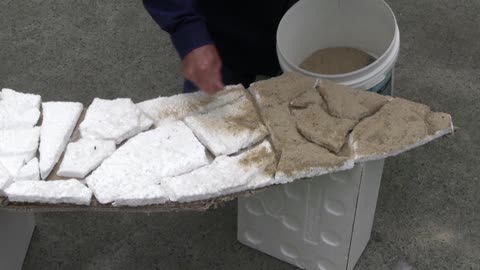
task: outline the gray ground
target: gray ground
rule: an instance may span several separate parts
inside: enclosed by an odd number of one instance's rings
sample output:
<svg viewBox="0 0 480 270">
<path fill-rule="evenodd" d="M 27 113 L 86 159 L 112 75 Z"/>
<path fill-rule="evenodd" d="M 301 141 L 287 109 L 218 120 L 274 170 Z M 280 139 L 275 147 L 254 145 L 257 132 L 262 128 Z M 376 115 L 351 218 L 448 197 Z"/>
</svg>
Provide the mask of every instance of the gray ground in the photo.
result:
<svg viewBox="0 0 480 270">
<path fill-rule="evenodd" d="M 356 269 L 393 269 L 400 264 L 411 265 L 417 269 L 480 269 L 480 198 L 479 193 L 480 115 L 480 27 L 480 2 L 475 0 L 389 0 L 397 16 L 402 36 L 401 55 L 397 66 L 396 95 L 429 104 L 435 109 L 451 113 L 459 130 L 453 137 L 440 140 L 387 161 L 378 204 L 372 239 Z M 79 1 L 1 0 L 0 5 L 0 86 L 41 93 L 45 100 L 75 100 L 87 104 L 95 97 L 113 98 L 123 96 L 131 97 L 137 101 L 178 92 L 182 82 L 179 72 L 179 62 L 167 36 L 159 30 L 143 9 L 140 1 Z M 154 214 L 82 213 L 54 213 L 37 215 L 37 227 L 23 269 L 296 269 L 291 266 L 243 246 L 236 241 L 236 205 L 232 203 L 225 208 L 204 213 Z"/>
</svg>

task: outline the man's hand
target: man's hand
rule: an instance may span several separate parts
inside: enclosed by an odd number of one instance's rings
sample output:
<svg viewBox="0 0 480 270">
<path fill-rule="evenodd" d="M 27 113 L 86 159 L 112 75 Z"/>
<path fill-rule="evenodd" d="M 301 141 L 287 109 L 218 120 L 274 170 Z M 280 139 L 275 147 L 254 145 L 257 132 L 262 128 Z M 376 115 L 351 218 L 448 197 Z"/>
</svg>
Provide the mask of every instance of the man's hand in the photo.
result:
<svg viewBox="0 0 480 270">
<path fill-rule="evenodd" d="M 204 91 L 208 94 L 214 94 L 224 88 L 221 75 L 221 60 L 214 45 L 206 45 L 197 48 L 188 53 L 182 61 L 182 72 L 185 78 L 192 82 L 200 89 Z"/>
</svg>

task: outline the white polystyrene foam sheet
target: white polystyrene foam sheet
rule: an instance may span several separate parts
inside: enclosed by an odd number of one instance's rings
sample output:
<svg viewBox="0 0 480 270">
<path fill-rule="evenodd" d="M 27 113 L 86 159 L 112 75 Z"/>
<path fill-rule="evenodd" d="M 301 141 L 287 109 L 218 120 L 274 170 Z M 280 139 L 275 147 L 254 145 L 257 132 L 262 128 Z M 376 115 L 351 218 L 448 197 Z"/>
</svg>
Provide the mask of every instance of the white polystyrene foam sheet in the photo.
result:
<svg viewBox="0 0 480 270">
<path fill-rule="evenodd" d="M 0 157 L 0 164 L 2 164 L 4 168 L 6 168 L 9 173 L 12 177 L 15 177 L 18 173 L 19 171 L 26 163 L 27 162 L 24 156 L 9 156 L 5 157 Z"/>
<path fill-rule="evenodd" d="M 143 112 L 140 108 L 136 107 L 136 111 L 137 115 L 139 118 L 139 132 L 137 133 L 142 132 L 148 130 L 153 124 L 153 120 L 144 113 Z"/>
<path fill-rule="evenodd" d="M 40 151 L 40 160 L 39 164 L 41 177 L 44 179 L 48 176 L 60 158 L 76 126 L 76 124 L 83 109 L 83 105 L 81 103 L 73 102 L 46 102 L 42 104 L 43 114 L 43 121 L 41 131 L 39 153 Z"/>
<path fill-rule="evenodd" d="M 82 179 L 89 173 L 100 165 L 102 161 L 113 153 L 116 148 L 115 142 L 112 140 L 96 140 L 83 138 L 78 141 L 74 142 L 68 144 L 61 164 L 57 173 L 58 176 L 66 177 L 70 177 Z"/>
<path fill-rule="evenodd" d="M 11 183 L 12 182 L 11 177 L 7 169 L 2 166 L 2 164 L 0 164 L 0 196 L 4 196 L 5 195 L 4 192 L 5 188 L 7 188 Z"/>
<path fill-rule="evenodd" d="M 202 92 L 198 92 L 185 94 L 180 94 L 167 97 L 160 97 L 142 102 L 138 103 L 137 106 L 148 116 L 153 120 L 156 126 L 160 126 L 163 122 L 167 122 L 181 120 L 188 116 L 207 112 L 214 109 L 233 102 L 245 94 L 245 89 L 240 85 L 236 86 L 228 86 L 222 91 L 212 96 L 210 96 Z"/>
<path fill-rule="evenodd" d="M 40 116 L 40 109 L 41 98 L 39 95 L 20 93 L 10 89 L 4 88 L 0 93 L 0 129 L 29 128 L 33 127 L 37 123 Z"/>
<path fill-rule="evenodd" d="M 163 177 L 173 176 L 186 173 L 205 165 L 209 163 L 205 148 L 197 139 L 188 127 L 180 121 L 165 124 L 155 129 L 144 132 L 130 139 L 101 164 L 91 175 L 87 177 L 87 184 L 93 190 L 96 197 L 100 203 L 111 203 L 124 194 L 128 194 L 145 186 L 155 184 Z"/>
<path fill-rule="evenodd" d="M 357 125 L 350 135 L 348 142 L 350 148 L 353 156 L 357 162 L 363 162 L 372 160 L 383 159 L 387 157 L 394 156 L 422 145 L 447 134 L 453 132 L 453 123 L 450 115 L 444 113 L 432 112 L 428 106 L 410 101 L 400 98 L 395 98 L 384 106 L 377 112 L 373 115 L 365 119 Z"/>
<path fill-rule="evenodd" d="M 68 180 L 38 181 L 19 181 L 12 183 L 9 187 L 4 190 L 11 202 L 34 203 L 45 203 L 54 204 L 65 203 L 81 205 L 89 205 L 92 197 L 92 191 L 75 179 Z"/>
<path fill-rule="evenodd" d="M 324 167 L 318 166 L 307 169 L 297 170 L 290 174 L 286 174 L 285 172 L 281 171 L 277 171 L 275 175 L 275 179 L 276 183 L 281 184 L 289 183 L 294 181 L 294 180 L 314 177 L 332 173 L 334 172 L 348 170 L 354 167 L 355 163 L 353 159 L 348 159 L 339 166 L 329 167 Z"/>
<path fill-rule="evenodd" d="M 37 158 L 35 157 L 20 169 L 14 179 L 14 181 L 29 181 L 40 180 L 39 167 L 39 163 Z"/>
<path fill-rule="evenodd" d="M 348 143 L 352 146 L 354 158 L 356 163 L 366 162 L 371 161 L 385 159 L 389 157 L 393 157 L 415 148 L 419 147 L 448 134 L 454 132 L 454 127 L 452 122 L 451 126 L 447 128 L 440 130 L 436 131 L 435 134 L 427 136 L 419 140 L 413 144 L 407 145 L 395 151 L 386 153 L 379 153 L 375 155 L 362 155 L 355 152 L 355 143 L 350 135 Z"/>
<path fill-rule="evenodd" d="M 258 142 L 268 135 L 268 131 L 261 121 L 251 100 L 245 96 L 240 98 L 233 103 L 215 109 L 205 114 L 186 117 L 185 122 L 192 130 L 197 137 L 215 156 L 228 155 L 236 152 Z"/>
<path fill-rule="evenodd" d="M 147 129 L 152 125 L 153 121 L 144 115 L 129 98 L 121 98 L 110 100 L 95 98 L 87 110 L 84 119 L 80 125 L 79 129 L 82 137 L 86 138 L 108 140 L 113 140 L 118 144 L 127 139 L 134 136 L 142 131 Z"/>
<path fill-rule="evenodd" d="M 31 128 L 21 128 L 4 130 L 0 130 L 0 156 L 18 156 L 20 155 L 25 156 L 26 161 L 28 161 L 35 156 L 38 148 L 40 133 L 40 127 L 33 127 Z"/>
<path fill-rule="evenodd" d="M 116 198 L 115 202 L 112 204 L 115 206 L 142 206 L 149 205 L 162 204 L 168 201 L 168 194 L 162 186 L 155 184 L 150 185 L 142 186 L 135 189 L 128 193 L 124 194 L 120 197 Z"/>
<path fill-rule="evenodd" d="M 210 164 L 186 174 L 162 179 L 159 184 L 168 192 L 170 201 L 186 202 L 211 198 L 254 188 L 258 188 L 273 183 L 273 176 L 266 171 L 267 167 L 276 161 L 269 142 L 265 141 L 259 145 L 236 156 L 222 156 L 218 157 Z M 260 161 L 256 162 L 255 154 L 267 155 Z M 251 157 L 253 161 L 246 161 Z"/>
</svg>

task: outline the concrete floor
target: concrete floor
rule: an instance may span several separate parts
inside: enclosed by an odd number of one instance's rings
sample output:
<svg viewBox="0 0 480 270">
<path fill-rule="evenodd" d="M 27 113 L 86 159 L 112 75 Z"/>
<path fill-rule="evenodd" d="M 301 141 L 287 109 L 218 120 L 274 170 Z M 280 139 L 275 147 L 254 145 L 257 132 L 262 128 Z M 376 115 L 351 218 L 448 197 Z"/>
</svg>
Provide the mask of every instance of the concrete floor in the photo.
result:
<svg viewBox="0 0 480 270">
<path fill-rule="evenodd" d="M 480 2 L 475 0 L 389 0 L 396 14 L 401 31 L 402 46 L 397 68 L 396 95 L 431 105 L 434 109 L 451 113 L 458 128 L 456 134 L 387 161 L 379 198 L 372 239 L 356 269 L 392 269 L 400 261 L 419 269 L 480 269 L 480 186 L 479 182 L 480 128 L 480 46 Z M 107 1 L 1 0 L 0 5 L 0 86 L 40 93 L 45 100 L 73 100 L 89 104 L 94 96 L 109 98 L 128 96 L 138 101 L 180 91 L 182 79 L 179 73 L 179 62 L 167 36 L 159 30 L 143 9 L 140 1 Z M 38 224 L 23 269 L 292 269 L 296 268 L 243 246 L 236 241 L 236 205 L 230 202 L 225 208 L 201 213 L 144 214 L 110 213 L 54 213 L 37 215 Z"/>
</svg>

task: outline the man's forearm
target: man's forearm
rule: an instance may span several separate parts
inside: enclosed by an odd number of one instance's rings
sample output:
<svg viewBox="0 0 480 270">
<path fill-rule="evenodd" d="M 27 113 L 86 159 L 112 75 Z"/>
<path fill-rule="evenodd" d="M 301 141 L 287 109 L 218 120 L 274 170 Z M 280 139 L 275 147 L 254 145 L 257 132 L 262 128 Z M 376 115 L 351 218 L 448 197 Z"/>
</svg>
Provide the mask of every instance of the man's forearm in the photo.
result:
<svg viewBox="0 0 480 270">
<path fill-rule="evenodd" d="M 182 59 L 190 52 L 196 48 L 212 43 L 211 39 L 206 26 L 205 20 L 195 9 L 195 0 L 143 0 L 145 7 L 152 17 L 162 29 L 170 34 L 173 43 L 180 56 Z"/>
</svg>

